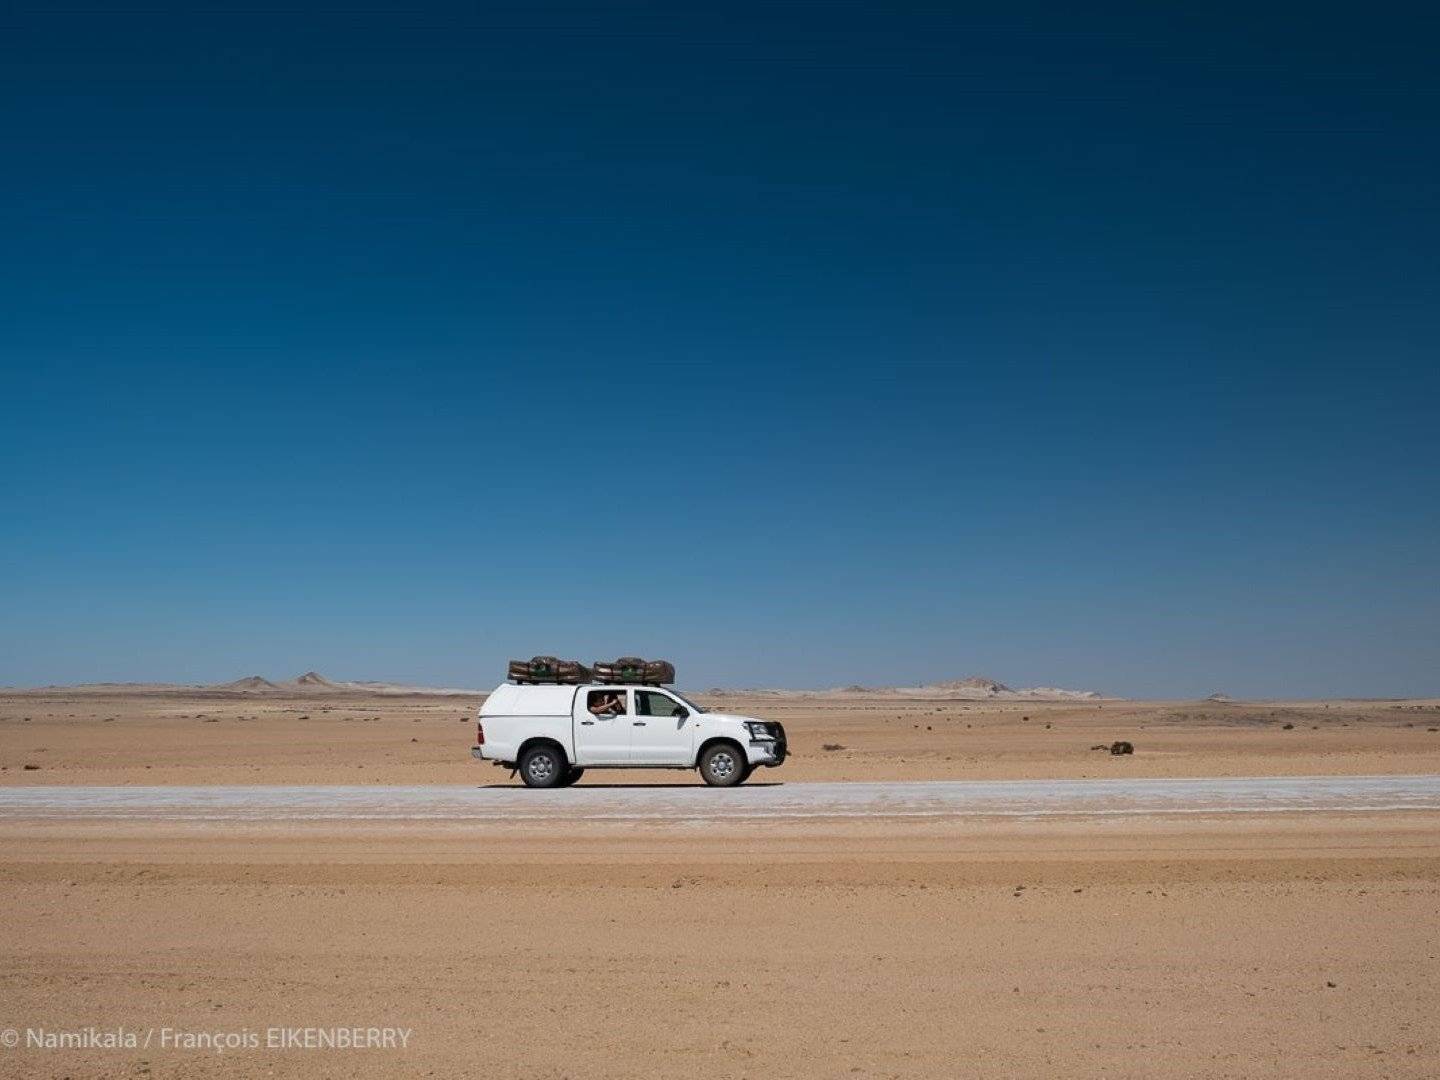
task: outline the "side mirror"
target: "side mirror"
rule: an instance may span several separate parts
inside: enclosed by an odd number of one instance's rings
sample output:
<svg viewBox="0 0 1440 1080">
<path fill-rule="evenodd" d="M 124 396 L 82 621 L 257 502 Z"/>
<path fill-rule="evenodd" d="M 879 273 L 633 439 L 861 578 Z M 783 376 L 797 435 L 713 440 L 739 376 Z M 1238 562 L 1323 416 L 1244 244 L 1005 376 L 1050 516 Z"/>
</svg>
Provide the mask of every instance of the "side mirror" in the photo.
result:
<svg viewBox="0 0 1440 1080">
<path fill-rule="evenodd" d="M 674 715 L 681 721 L 688 719 L 690 715 L 689 710 L 683 706 L 680 706 Z"/>
</svg>

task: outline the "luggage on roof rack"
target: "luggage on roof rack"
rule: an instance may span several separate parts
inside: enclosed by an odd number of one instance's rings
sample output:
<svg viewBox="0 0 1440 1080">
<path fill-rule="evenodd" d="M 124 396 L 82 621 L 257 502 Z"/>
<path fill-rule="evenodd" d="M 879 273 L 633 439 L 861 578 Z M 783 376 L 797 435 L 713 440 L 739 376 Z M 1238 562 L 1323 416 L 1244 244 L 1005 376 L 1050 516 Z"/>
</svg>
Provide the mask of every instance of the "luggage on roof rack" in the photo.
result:
<svg viewBox="0 0 1440 1080">
<path fill-rule="evenodd" d="M 563 660 L 550 656 L 536 656 L 529 660 L 509 660 L 506 678 L 517 683 L 553 683 L 573 685 L 591 681 L 591 670 L 575 660 Z"/>
<path fill-rule="evenodd" d="M 597 661 L 592 665 L 594 681 L 602 683 L 635 683 L 650 684 L 673 683 L 675 679 L 675 669 L 672 663 L 662 660 L 647 660 L 636 657 L 622 657 L 612 662 Z"/>
</svg>

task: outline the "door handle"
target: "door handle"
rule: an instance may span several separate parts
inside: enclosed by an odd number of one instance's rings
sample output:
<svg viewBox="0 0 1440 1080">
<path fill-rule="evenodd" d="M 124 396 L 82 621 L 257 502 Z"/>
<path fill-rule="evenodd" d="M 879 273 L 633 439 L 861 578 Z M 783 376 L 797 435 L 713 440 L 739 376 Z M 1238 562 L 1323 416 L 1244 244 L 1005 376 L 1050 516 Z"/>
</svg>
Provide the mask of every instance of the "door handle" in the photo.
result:
<svg viewBox="0 0 1440 1080">
<path fill-rule="evenodd" d="M 647 726 L 645 721 L 635 721 L 632 726 Z"/>
<path fill-rule="evenodd" d="M 581 721 L 582 726 L 594 726 L 594 721 Z"/>
</svg>

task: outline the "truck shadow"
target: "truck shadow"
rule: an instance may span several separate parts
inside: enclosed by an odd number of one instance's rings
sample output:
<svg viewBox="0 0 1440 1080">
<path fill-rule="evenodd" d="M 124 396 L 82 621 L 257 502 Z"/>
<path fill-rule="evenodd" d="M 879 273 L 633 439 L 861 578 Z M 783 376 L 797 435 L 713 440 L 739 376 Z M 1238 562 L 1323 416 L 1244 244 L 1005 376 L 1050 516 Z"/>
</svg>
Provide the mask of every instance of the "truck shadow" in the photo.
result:
<svg viewBox="0 0 1440 1080">
<path fill-rule="evenodd" d="M 568 788 L 541 789 L 558 791 L 569 790 L 631 790 L 691 788 L 696 789 L 709 789 L 703 782 L 689 783 L 591 783 L 580 782 Z M 481 790 L 502 789 L 524 789 L 525 785 L 518 780 L 513 782 L 503 782 L 476 786 Z M 784 786 L 784 781 L 746 782 L 737 788 L 720 790 L 738 790 L 752 788 L 766 788 Z"/>
</svg>

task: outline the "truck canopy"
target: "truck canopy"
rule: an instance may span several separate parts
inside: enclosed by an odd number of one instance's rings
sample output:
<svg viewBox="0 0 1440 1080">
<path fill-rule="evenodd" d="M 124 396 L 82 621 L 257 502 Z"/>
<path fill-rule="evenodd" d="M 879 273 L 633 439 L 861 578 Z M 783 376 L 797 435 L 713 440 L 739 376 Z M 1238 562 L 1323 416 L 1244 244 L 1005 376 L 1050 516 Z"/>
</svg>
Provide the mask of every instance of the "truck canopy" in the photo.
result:
<svg viewBox="0 0 1440 1080">
<path fill-rule="evenodd" d="M 497 687 L 487 698 L 480 710 L 480 717 L 501 715 L 506 716 L 570 716 L 577 687 L 564 685 L 517 685 L 506 683 Z"/>
</svg>

